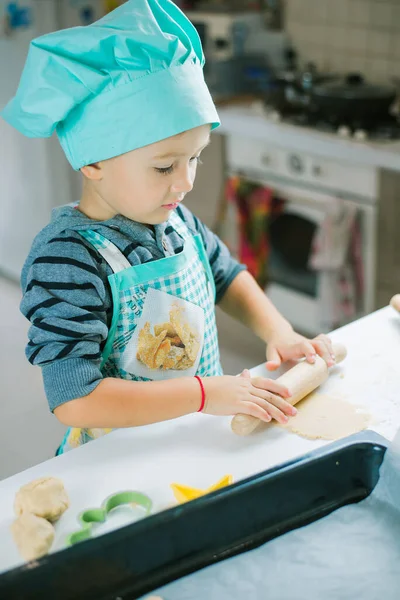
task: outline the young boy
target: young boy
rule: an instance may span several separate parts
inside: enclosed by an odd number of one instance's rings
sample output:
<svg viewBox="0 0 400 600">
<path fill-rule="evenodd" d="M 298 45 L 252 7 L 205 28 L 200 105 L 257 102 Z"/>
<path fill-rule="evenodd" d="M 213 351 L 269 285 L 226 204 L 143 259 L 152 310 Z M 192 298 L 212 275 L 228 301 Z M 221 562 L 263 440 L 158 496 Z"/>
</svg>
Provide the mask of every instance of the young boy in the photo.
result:
<svg viewBox="0 0 400 600">
<path fill-rule="evenodd" d="M 273 371 L 282 361 L 304 357 L 312 363 L 317 352 L 331 365 L 334 361 L 330 340 L 324 335 L 310 341 L 297 334 L 273 306 L 248 272 L 231 257 L 225 245 L 180 203 L 192 188 L 201 152 L 210 141 L 210 131 L 219 125 L 218 115 L 203 78 L 203 53 L 197 32 L 181 11 L 169 0 L 131 0 L 93 25 L 49 34 L 33 41 L 17 94 L 2 113 L 5 120 L 29 137 L 50 137 L 55 130 L 70 164 L 84 175 L 81 202 L 55 210 L 50 224 L 36 237 L 22 273 L 23 300 L 20 309 L 31 322 L 27 355 L 30 362 L 41 367 L 50 408 L 61 422 L 69 427 L 59 452 L 73 448 L 115 428 L 137 426 L 174 418 L 198 411 L 216 415 L 250 414 L 266 421 L 284 422 L 297 411 L 286 401 L 289 391 L 270 379 L 224 376 L 220 367 L 214 303 L 245 323 L 268 344 L 267 367 Z"/>
</svg>

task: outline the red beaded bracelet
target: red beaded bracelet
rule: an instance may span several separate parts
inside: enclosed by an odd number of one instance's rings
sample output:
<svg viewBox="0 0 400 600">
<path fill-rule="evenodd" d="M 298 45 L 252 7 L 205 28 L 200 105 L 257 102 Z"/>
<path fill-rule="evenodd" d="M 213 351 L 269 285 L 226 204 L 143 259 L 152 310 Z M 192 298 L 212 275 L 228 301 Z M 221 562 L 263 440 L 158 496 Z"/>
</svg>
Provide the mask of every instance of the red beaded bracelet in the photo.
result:
<svg viewBox="0 0 400 600">
<path fill-rule="evenodd" d="M 195 377 L 198 381 L 200 385 L 201 389 L 201 405 L 198 411 L 196 412 L 202 412 L 205 406 L 205 402 L 206 398 L 204 386 L 202 381 L 200 377 L 196 375 Z"/>
</svg>

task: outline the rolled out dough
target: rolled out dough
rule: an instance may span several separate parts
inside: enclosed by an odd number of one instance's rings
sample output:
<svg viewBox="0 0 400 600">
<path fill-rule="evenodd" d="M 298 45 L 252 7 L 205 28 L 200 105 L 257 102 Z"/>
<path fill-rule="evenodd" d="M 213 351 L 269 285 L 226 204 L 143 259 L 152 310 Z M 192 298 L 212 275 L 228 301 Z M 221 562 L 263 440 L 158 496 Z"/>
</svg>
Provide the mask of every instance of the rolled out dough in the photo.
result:
<svg viewBox="0 0 400 600">
<path fill-rule="evenodd" d="M 342 399 L 336 397 L 314 393 L 308 396 L 296 405 L 298 412 L 294 417 L 290 417 L 287 424 L 279 426 L 287 430 L 309 439 L 316 439 L 337 440 L 367 428 L 371 418 L 369 414 L 361 411 L 358 407 Z"/>
</svg>

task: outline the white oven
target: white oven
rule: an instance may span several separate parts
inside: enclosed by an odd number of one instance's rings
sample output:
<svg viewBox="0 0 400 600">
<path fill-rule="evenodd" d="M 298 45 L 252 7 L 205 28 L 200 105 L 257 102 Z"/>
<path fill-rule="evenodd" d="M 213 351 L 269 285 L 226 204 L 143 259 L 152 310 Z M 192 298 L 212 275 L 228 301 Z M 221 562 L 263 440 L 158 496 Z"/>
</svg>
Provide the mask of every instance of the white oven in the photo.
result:
<svg viewBox="0 0 400 600">
<path fill-rule="evenodd" d="M 328 222 L 350 214 L 355 215 L 357 229 L 352 229 L 351 235 L 358 235 L 359 251 L 359 266 L 362 270 L 362 288 L 356 300 L 356 312 L 349 319 L 339 311 L 337 305 L 339 295 L 334 283 L 335 260 L 333 256 L 336 252 L 340 255 L 345 242 L 341 239 L 339 228 L 328 231 L 323 234 L 336 236 L 334 240 L 330 240 L 333 250 L 331 256 L 321 258 L 328 263 L 320 269 L 306 269 L 297 264 L 299 256 L 292 256 L 292 265 L 289 256 L 284 250 L 291 246 L 290 241 L 290 229 L 283 229 L 285 219 L 281 218 L 281 225 L 271 237 L 267 294 L 277 307 L 297 329 L 310 335 L 331 330 L 353 319 L 369 313 L 374 309 L 376 244 L 376 203 L 378 191 L 378 172 L 372 168 L 348 164 L 338 161 L 276 147 L 260 140 L 231 135 L 227 139 L 227 175 L 237 175 L 246 180 L 268 187 L 280 198 L 284 200 L 283 216 L 292 228 L 298 223 L 300 229 L 291 229 L 301 242 L 312 230 L 316 232 Z M 303 222 L 305 226 L 303 232 L 301 228 Z M 343 284 L 338 278 L 338 286 Z"/>
</svg>

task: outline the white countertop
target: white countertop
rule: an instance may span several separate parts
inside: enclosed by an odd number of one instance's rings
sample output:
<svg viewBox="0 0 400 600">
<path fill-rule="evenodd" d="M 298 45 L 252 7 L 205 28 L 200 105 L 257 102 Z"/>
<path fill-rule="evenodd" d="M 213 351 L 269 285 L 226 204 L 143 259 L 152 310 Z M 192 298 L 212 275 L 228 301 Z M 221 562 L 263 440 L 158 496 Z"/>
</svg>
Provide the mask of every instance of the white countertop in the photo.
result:
<svg viewBox="0 0 400 600">
<path fill-rule="evenodd" d="M 205 489 L 226 474 L 232 474 L 237 481 L 321 446 L 328 442 L 306 440 L 276 427 L 270 427 L 246 438 L 237 437 L 230 431 L 230 419 L 195 414 L 173 421 L 135 429 L 121 429 L 64 455 L 45 462 L 0 482 L 0 572 L 22 564 L 8 529 L 13 519 L 13 503 L 15 494 L 21 485 L 41 476 L 56 476 L 62 479 L 70 496 L 71 506 L 56 526 L 56 539 L 53 550 L 62 549 L 66 535 L 78 528 L 76 517 L 81 510 L 98 506 L 110 494 L 126 489 L 140 490 L 152 497 L 156 512 L 175 503 L 169 484 L 177 482 Z M 356 404 L 366 406 L 375 419 L 371 428 L 392 440 L 400 423 L 399 365 L 400 347 L 400 317 L 390 308 L 386 308 L 332 333 L 333 339 L 344 343 L 348 349 L 348 356 L 345 362 L 336 367 L 329 380 L 323 387 L 323 392 L 343 397 Z M 260 366 L 252 370 L 258 374 L 266 373 L 264 367 Z"/>
<path fill-rule="evenodd" d="M 356 164 L 391 170 L 400 171 L 400 141 L 386 141 L 382 142 L 358 141 L 341 138 L 335 135 L 321 132 L 307 128 L 283 123 L 276 123 L 248 107 L 235 106 L 218 108 L 218 112 L 222 122 L 221 127 L 215 132 L 226 135 L 237 135 L 264 140 L 268 144 L 300 152 L 306 152 L 321 157 L 335 159 Z"/>
</svg>

